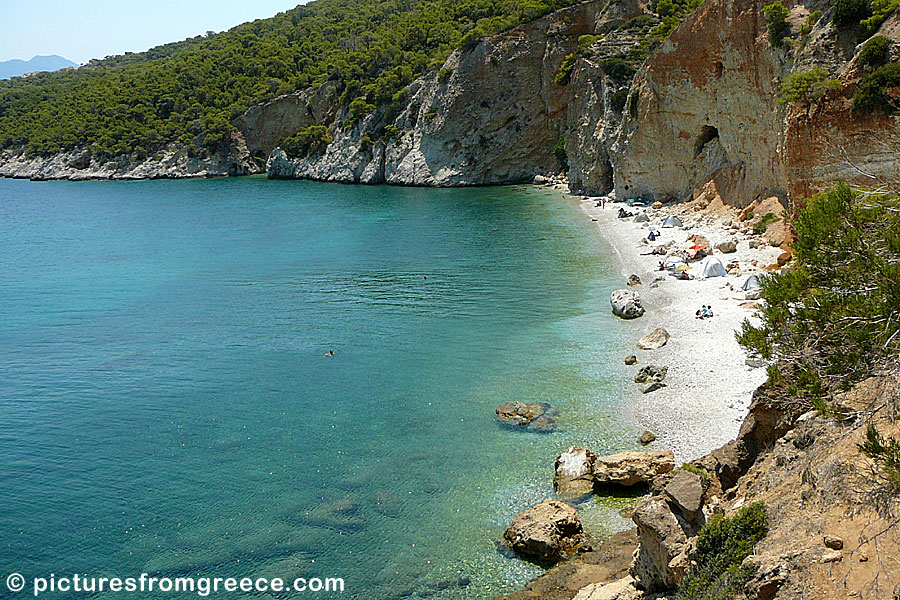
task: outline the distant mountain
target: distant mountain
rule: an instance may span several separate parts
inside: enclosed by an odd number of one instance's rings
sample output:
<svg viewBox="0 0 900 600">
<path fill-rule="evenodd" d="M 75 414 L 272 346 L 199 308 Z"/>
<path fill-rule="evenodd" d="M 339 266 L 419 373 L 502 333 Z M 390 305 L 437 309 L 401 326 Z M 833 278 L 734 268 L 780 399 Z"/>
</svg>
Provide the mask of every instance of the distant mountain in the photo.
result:
<svg viewBox="0 0 900 600">
<path fill-rule="evenodd" d="M 35 56 L 27 61 L 16 59 L 5 61 L 0 61 L 0 79 L 8 79 L 12 77 L 23 75 L 27 73 L 42 71 L 56 71 L 65 68 L 79 66 L 75 63 L 58 55 L 51 55 L 49 56 Z"/>
</svg>

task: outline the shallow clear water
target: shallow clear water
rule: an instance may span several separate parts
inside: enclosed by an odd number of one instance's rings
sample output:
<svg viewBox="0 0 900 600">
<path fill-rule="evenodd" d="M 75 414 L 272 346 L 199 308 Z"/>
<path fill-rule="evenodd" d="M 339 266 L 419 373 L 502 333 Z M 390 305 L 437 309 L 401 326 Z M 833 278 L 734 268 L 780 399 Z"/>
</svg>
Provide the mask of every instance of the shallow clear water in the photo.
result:
<svg viewBox="0 0 900 600">
<path fill-rule="evenodd" d="M 444 190 L 346 186 L 244 178 L 194 181 L 47 183 L 0 180 L 0 575 L 16 570 L 30 577 L 54 573 L 312 577 L 344 577 L 347 598 L 484 598 L 516 588 L 541 570 L 498 552 L 494 542 L 517 511 L 552 494 L 552 460 L 567 445 L 584 442 L 600 452 L 631 446 L 638 428 L 621 415 L 623 376 L 616 367 L 627 350 L 620 323 L 609 314 L 608 293 L 620 283 L 612 261 L 577 206 L 548 191 L 507 188 Z M 503 429 L 495 422 L 494 407 L 506 400 L 548 401 L 560 410 L 560 431 L 544 435 Z M 584 504 L 581 513 L 595 533 L 623 527 L 615 503 Z"/>
</svg>

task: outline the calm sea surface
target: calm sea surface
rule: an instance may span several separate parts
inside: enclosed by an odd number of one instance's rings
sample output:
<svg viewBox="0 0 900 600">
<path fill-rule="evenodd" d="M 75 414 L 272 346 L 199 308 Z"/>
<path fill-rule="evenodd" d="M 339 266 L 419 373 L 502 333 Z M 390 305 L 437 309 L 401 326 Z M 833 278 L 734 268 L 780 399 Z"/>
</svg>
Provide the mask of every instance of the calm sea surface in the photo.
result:
<svg viewBox="0 0 900 600">
<path fill-rule="evenodd" d="M 631 447 L 638 430 L 623 414 L 621 356 L 630 352 L 622 324 L 611 316 L 607 296 L 621 281 L 606 248 L 577 206 L 548 191 L 505 188 L 446 190 L 346 186 L 243 178 L 194 181 L 47 183 L 0 181 L 0 574 L 134 576 L 144 572 L 164 576 L 343 577 L 348 598 L 484 598 L 513 589 L 542 571 L 499 552 L 494 544 L 516 512 L 552 494 L 553 459 L 568 445 L 584 442 L 600 453 Z M 549 435 L 506 430 L 495 422 L 494 407 L 507 400 L 548 401 L 560 410 L 559 430 Z M 622 501 L 590 502 L 580 508 L 584 519 L 599 534 L 623 528 Z"/>
</svg>

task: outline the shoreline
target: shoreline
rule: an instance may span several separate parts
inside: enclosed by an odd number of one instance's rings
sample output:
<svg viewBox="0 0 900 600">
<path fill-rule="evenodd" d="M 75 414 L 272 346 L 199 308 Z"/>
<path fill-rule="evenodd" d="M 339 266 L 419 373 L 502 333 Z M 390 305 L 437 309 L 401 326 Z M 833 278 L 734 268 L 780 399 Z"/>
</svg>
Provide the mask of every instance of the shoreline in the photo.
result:
<svg viewBox="0 0 900 600">
<path fill-rule="evenodd" d="M 624 202 L 607 202 L 604 209 L 596 205 L 598 199 L 565 193 L 594 221 L 599 237 L 613 249 L 622 275 L 622 287 L 639 293 L 646 313 L 634 321 L 633 346 L 638 362 L 632 366 L 621 365 L 631 375 L 647 364 L 667 366 L 666 387 L 643 395 L 637 389 L 626 402 L 631 419 L 657 436 L 646 450 L 672 449 L 679 463 L 694 460 L 735 439 L 751 402 L 753 391 L 766 380 L 766 369 L 746 365 L 746 354 L 736 341 L 735 334 L 744 320 L 753 317 L 754 309 L 738 306 L 746 300 L 740 286 L 751 272 L 762 272 L 761 267 L 775 262 L 782 249 L 765 244 L 751 249 L 750 242 L 755 236 L 737 231 L 729 224 L 738 218 L 739 210 L 725 207 L 716 214 L 699 210 L 694 217 L 690 204 L 679 204 L 661 209 L 629 207 Z M 712 256 L 727 264 L 736 261 L 740 264 L 740 273 L 700 280 L 703 260 L 692 263 L 689 272 L 698 279 L 679 281 L 657 267 L 662 256 L 642 255 L 661 243 L 673 242 L 674 248 L 688 248 L 691 244 L 689 238 L 696 233 L 705 236 L 712 247 Z M 635 343 L 658 327 L 664 327 L 671 336 L 666 345 L 656 350 L 640 350 Z M 650 222 L 636 223 L 632 218 L 620 219 L 616 216 L 620 206 L 634 213 L 647 212 Z M 684 227 L 660 228 L 661 222 L 671 214 L 680 214 Z M 727 240 L 737 241 L 736 252 L 726 254 L 714 249 L 717 244 Z M 697 320 L 694 313 L 704 304 L 713 306 L 715 317 Z M 649 225 L 658 226 L 661 237 L 654 243 L 645 243 Z M 625 281 L 631 273 L 640 276 L 641 285 L 627 287 Z"/>
</svg>

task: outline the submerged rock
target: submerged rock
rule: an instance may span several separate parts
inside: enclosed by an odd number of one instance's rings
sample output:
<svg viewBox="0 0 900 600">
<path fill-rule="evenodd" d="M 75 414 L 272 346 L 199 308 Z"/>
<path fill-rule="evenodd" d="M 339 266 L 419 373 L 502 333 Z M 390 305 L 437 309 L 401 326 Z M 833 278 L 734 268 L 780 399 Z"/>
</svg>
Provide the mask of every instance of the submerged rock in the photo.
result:
<svg viewBox="0 0 900 600">
<path fill-rule="evenodd" d="M 643 445 L 646 445 L 651 443 L 657 439 L 657 436 L 649 430 L 643 432 L 638 441 Z"/>
<path fill-rule="evenodd" d="M 664 451 L 651 451 L 645 452 L 627 451 L 607 456 L 597 457 L 594 462 L 594 480 L 597 485 L 616 485 L 628 487 L 641 484 L 651 483 L 656 477 L 671 472 L 675 466 L 674 453 L 670 450 Z"/>
<path fill-rule="evenodd" d="M 582 524 L 576 510 L 567 504 L 558 500 L 548 499 L 533 507 L 519 513 L 504 533 L 504 541 L 518 554 L 524 558 L 540 564 L 547 565 L 554 563 L 572 554 L 580 548 L 589 546 L 588 539 L 583 530 Z"/>
<path fill-rule="evenodd" d="M 645 311 L 641 304 L 641 300 L 638 294 L 629 290 L 623 289 L 612 291 L 610 299 L 612 310 L 615 315 L 625 319 L 630 319 L 637 318 L 643 315 Z"/>
<path fill-rule="evenodd" d="M 549 432 L 554 430 L 556 413 L 548 403 L 537 403 L 505 402 L 496 408 L 495 412 L 501 423 L 515 427 L 527 427 L 533 431 Z"/>
<path fill-rule="evenodd" d="M 627 365 L 633 365 L 637 363 L 637 357 L 634 355 L 629 355 L 624 359 L 624 363 Z"/>
</svg>

